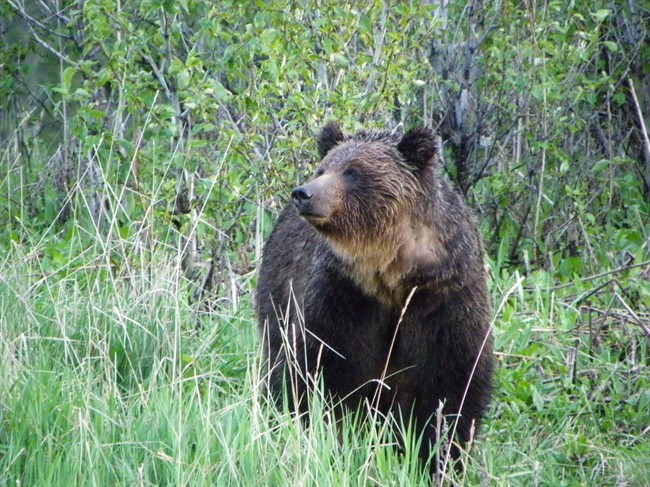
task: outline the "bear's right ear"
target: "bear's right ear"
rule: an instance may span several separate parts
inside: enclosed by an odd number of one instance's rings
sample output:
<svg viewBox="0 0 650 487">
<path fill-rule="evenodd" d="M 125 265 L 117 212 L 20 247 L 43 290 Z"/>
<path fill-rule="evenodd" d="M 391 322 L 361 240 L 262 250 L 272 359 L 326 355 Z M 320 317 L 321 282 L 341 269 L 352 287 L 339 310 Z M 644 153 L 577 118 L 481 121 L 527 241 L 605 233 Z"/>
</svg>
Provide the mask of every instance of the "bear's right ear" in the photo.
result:
<svg viewBox="0 0 650 487">
<path fill-rule="evenodd" d="M 438 138 L 434 132 L 428 128 L 423 127 L 409 130 L 397 145 L 397 148 L 403 157 L 405 161 L 414 166 L 416 170 L 422 170 L 428 165 L 434 165 L 439 156 L 439 145 Z"/>
<path fill-rule="evenodd" d="M 321 158 L 324 158 L 329 151 L 345 138 L 337 122 L 330 121 L 321 129 L 317 137 L 318 151 Z"/>
</svg>

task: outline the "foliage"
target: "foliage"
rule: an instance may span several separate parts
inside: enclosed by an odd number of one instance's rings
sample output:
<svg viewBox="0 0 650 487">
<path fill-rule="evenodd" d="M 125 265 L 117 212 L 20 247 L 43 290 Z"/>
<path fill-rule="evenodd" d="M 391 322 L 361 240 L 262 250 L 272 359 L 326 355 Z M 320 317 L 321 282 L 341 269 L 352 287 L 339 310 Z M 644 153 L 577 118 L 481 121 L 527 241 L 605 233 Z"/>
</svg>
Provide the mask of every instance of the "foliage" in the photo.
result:
<svg viewBox="0 0 650 487">
<path fill-rule="evenodd" d="M 638 120 L 630 89 L 636 83 L 642 96 L 650 85 L 650 51 L 645 47 L 647 10 L 622 3 L 549 2 L 536 7 L 506 3 L 487 8 L 480 0 L 469 4 L 405 2 L 396 7 L 374 3 L 359 8 L 343 2 L 317 6 L 307 1 L 262 6 L 229 2 L 116 2 L 68 0 L 56 16 L 44 6 L 28 8 L 18 0 L 9 0 L 7 28 L 18 38 L 3 55 L 2 66 L 8 75 L 0 92 L 6 100 L 4 133 L 17 144 L 7 177 L 10 185 L 36 184 L 36 191 L 13 208 L 8 221 L 27 204 L 31 227 L 48 227 L 55 214 L 64 223 L 78 207 L 79 190 L 83 192 L 96 222 L 103 208 L 123 213 L 123 225 L 140 220 L 152 194 L 157 196 L 156 214 L 167 228 L 172 213 L 177 230 L 197 229 L 195 248 L 241 249 L 252 229 L 257 201 L 272 202 L 279 188 L 289 187 L 308 172 L 314 149 L 309 141 L 316 127 L 329 117 L 343 120 L 350 131 L 362 126 L 428 123 L 438 127 L 449 148 L 449 171 L 464 193 L 470 192 L 490 224 L 488 234 L 492 249 L 504 238 L 510 242 L 510 262 L 553 265 L 553 255 L 575 257 L 575 246 L 588 246 L 586 226 L 636 226 L 649 209 L 637 203 L 650 197 L 649 160 L 644 160 Z M 54 64 L 60 71 L 46 70 L 51 78 L 35 86 L 34 67 Z M 118 201 L 103 190 L 105 184 L 122 186 Z M 44 174 L 29 170 L 46 157 L 51 159 Z M 159 158 L 174 161 L 164 172 L 152 162 Z M 609 216 L 612 205 L 624 209 L 615 222 Z M 650 98 L 641 96 L 640 106 L 648 110 Z M 30 127 L 40 133 L 48 137 L 30 137 Z M 215 243 L 213 227 L 222 229 Z M 29 28 L 18 34 L 15 23 Z M 208 221 L 197 219 L 197 207 Z M 593 267 L 604 262 L 587 259 Z"/>
</svg>

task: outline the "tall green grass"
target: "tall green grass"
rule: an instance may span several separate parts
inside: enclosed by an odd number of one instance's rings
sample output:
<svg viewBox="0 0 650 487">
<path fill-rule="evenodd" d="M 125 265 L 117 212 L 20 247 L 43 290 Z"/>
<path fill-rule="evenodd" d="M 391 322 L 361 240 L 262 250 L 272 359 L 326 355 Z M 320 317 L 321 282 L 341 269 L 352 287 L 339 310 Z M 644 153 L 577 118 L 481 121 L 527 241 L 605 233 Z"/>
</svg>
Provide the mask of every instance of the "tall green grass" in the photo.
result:
<svg viewBox="0 0 650 487">
<path fill-rule="evenodd" d="M 343 485 L 372 483 L 372 477 L 406 479 L 415 477 L 414 463 L 403 465 L 392 451 L 389 438 L 374 429 L 359 438 L 350 427 L 343 436 L 345 448 L 339 447 L 337 426 L 330 421 L 313 421 L 308 428 L 303 422 L 267 406 L 262 393 L 256 328 L 248 300 L 238 310 L 218 310 L 197 334 L 194 330 L 195 317 L 186 300 L 187 284 L 182 282 L 176 260 L 150 259 L 155 268 L 144 268 L 125 277 L 108 277 L 94 267 L 66 277 L 63 268 L 47 276 L 41 271 L 36 256 L 15 249 L 1 268 L 0 301 L 0 349 L 4 364 L 0 373 L 0 485 Z M 315 403 L 314 418 L 328 417 L 327 406 Z"/>
<path fill-rule="evenodd" d="M 99 226 L 89 217 L 89 204 L 77 193 L 75 218 L 61 233 L 54 224 L 35 234 L 15 218 L 0 263 L 0 485 L 45 486 L 163 486 L 238 485 L 265 486 L 430 485 L 430 478 L 420 470 L 411 447 L 400 453 L 394 448 L 395 440 L 383 422 L 358 428 L 350 417 L 340 426 L 331 420 L 330 405 L 316 395 L 309 424 L 268 405 L 262 385 L 259 342 L 250 298 L 255 276 L 228 271 L 229 290 L 207 315 L 187 300 L 195 285 L 182 274 L 180 247 L 172 232 L 152 232 L 155 196 L 144 217 L 126 233 L 117 211 Z M 625 269 L 590 280 L 578 275 L 571 283 L 560 282 L 556 273 L 536 271 L 525 278 L 510 272 L 498 261 L 491 262 L 496 344 L 500 365 L 492 410 L 472 450 L 463 458 L 465 473 L 446 472 L 438 481 L 446 485 L 650 485 L 650 338 L 644 334 L 650 320 L 650 285 L 641 277 L 644 267 Z M 250 240 L 259 244 L 263 239 L 261 224 Z M 641 248 L 636 261 L 648 259 L 648 248 Z M 410 432 L 408 446 L 417 443 L 417 432 Z M 125 189 L 114 186 L 108 193 L 119 196 Z M 13 199 L 19 206 L 24 195 Z"/>
</svg>

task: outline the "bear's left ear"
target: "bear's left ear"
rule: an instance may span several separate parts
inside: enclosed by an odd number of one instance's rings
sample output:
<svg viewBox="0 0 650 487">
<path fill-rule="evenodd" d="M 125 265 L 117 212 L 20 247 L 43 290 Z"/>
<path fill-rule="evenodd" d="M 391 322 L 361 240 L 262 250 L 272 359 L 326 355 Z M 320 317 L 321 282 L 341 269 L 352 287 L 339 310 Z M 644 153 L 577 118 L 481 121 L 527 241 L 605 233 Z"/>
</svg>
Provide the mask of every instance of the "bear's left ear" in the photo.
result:
<svg viewBox="0 0 650 487">
<path fill-rule="evenodd" d="M 340 142 L 344 140 L 345 137 L 340 128 L 338 122 L 330 121 L 321 129 L 317 137 L 318 151 L 321 159 L 335 146 Z"/>
<path fill-rule="evenodd" d="M 430 165 L 434 165 L 439 156 L 439 147 L 438 138 L 431 129 L 423 127 L 409 130 L 397 145 L 397 149 L 400 153 L 406 162 L 410 163 L 417 170 L 421 170 Z"/>
</svg>

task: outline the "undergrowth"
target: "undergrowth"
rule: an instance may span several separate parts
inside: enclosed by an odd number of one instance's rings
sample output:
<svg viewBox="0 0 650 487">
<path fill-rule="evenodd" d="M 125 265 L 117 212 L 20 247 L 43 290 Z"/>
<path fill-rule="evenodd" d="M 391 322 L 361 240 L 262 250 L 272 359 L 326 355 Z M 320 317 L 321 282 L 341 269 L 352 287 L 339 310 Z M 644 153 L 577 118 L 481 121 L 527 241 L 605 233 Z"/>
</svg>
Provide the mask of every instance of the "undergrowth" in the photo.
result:
<svg viewBox="0 0 650 487">
<path fill-rule="evenodd" d="M 360 429 L 350 417 L 337 426 L 325 401 L 313 401 L 309 424 L 268 405 L 262 385 L 259 343 L 251 301 L 255 272 L 221 272 L 221 293 L 205 308 L 189 298 L 197 288 L 182 269 L 183 240 L 156 232 L 153 206 L 135 230 L 123 231 L 124 223 L 110 213 L 102 227 L 94 224 L 81 198 L 76 207 L 79 216 L 61 229 L 54 225 L 36 234 L 21 226 L 4 242 L 0 273 L 0 485 L 429 485 L 428 476 L 421 472 L 411 447 L 400 453 L 383 421 Z M 453 485 L 645 485 L 650 477 L 650 305 L 647 246 L 639 246 L 632 262 L 612 266 L 590 276 L 538 270 L 523 276 L 496 259 L 490 262 L 495 319 L 496 348 L 500 365 L 492 409 L 472 450 L 461 459 L 467 467 L 461 475 L 449 468 L 439 483 Z M 265 230 L 260 225 L 249 246 L 258 249 Z M 407 444 L 418 442 L 413 431 Z"/>
</svg>

